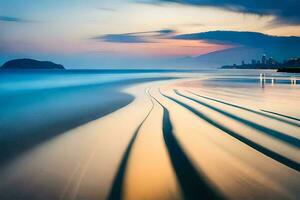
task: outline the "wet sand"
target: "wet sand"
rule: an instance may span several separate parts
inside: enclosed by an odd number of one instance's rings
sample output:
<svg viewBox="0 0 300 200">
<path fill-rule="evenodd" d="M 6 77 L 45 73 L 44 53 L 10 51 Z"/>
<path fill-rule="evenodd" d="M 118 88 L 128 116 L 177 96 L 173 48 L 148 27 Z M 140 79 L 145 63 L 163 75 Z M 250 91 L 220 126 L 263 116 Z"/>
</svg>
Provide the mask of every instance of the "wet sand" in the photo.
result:
<svg viewBox="0 0 300 200">
<path fill-rule="evenodd" d="M 300 199 L 300 135 L 299 108 L 294 106 L 300 98 L 300 86 L 277 85 L 279 86 L 261 88 L 257 85 L 231 87 L 226 85 L 211 85 L 205 78 L 194 76 L 190 78 L 137 83 L 120 88 L 117 93 L 133 97 L 129 102 L 106 114 L 77 125 L 61 133 L 44 140 L 1 167 L 0 172 L 0 199 L 19 199 L 42 200 L 65 199 L 69 200 L 82 199 L 190 199 Z M 281 99 L 283 92 L 287 98 Z M 98 103 L 105 107 L 109 104 Z"/>
<path fill-rule="evenodd" d="M 9 93 L 5 95 L 0 94 L 0 108 L 2 112 L 0 119 L 0 150 L 2 153 L 0 156 L 0 166 L 14 157 L 38 144 L 64 132 L 98 118 L 100 118 L 121 108 L 127 105 L 134 100 L 134 96 L 120 91 L 123 88 L 134 84 L 159 80 L 169 79 L 172 77 L 158 77 L 156 78 L 139 78 L 110 82 L 99 84 L 95 83 L 91 84 L 62 87 L 46 88 L 35 90 L 29 90 L 11 94 Z"/>
</svg>

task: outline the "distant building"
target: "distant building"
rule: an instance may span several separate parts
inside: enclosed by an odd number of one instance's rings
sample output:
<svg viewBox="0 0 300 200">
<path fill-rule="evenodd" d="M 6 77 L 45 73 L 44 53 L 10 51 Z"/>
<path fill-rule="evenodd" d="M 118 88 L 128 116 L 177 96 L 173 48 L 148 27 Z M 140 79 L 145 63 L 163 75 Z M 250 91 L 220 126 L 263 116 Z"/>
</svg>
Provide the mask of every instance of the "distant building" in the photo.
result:
<svg viewBox="0 0 300 200">
<path fill-rule="evenodd" d="M 279 62 L 277 61 L 272 57 L 267 58 L 265 54 L 263 54 L 260 60 L 252 59 L 250 64 L 249 62 L 248 64 L 243 60 L 242 60 L 240 65 L 235 64 L 231 65 L 227 65 L 222 67 L 222 68 L 227 69 L 233 68 L 240 69 L 275 69 L 296 68 L 298 71 L 300 68 L 300 58 L 293 58 L 287 59 L 282 62 Z"/>
<path fill-rule="evenodd" d="M 271 57 L 270 57 L 267 62 L 268 65 L 274 65 L 275 64 L 275 60 Z"/>
<path fill-rule="evenodd" d="M 267 58 L 266 60 L 266 55 L 264 53 L 262 56 L 261 62 L 262 64 L 266 64 Z"/>
</svg>

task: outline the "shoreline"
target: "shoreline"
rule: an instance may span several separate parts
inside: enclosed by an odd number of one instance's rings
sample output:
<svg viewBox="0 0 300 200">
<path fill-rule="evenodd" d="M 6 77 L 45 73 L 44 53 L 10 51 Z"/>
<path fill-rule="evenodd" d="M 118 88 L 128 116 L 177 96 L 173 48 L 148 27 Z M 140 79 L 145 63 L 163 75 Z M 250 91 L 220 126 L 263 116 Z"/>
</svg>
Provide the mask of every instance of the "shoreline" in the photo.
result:
<svg viewBox="0 0 300 200">
<path fill-rule="evenodd" d="M 147 82 L 170 79 L 171 78 L 159 77 L 157 78 L 139 78 L 105 83 L 66 87 L 53 88 L 41 90 L 35 90 L 28 92 L 13 94 L 6 96 L 2 96 L 0 103 L 2 114 L 0 128 L 0 144 L 2 153 L 0 157 L 0 165 L 4 164 L 19 154 L 53 137 L 93 120 L 103 117 L 124 107 L 131 103 L 136 97 L 121 91 L 124 87 L 136 84 Z"/>
</svg>

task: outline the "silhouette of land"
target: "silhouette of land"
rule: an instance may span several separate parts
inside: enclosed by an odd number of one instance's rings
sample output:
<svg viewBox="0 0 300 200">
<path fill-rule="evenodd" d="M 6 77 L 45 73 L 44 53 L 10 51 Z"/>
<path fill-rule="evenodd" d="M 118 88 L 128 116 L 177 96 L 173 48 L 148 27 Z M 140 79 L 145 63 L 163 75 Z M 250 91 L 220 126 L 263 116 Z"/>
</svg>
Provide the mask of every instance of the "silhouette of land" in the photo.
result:
<svg viewBox="0 0 300 200">
<path fill-rule="evenodd" d="M 293 73 L 300 73 L 300 67 L 296 67 L 292 68 L 290 67 L 286 67 L 284 68 L 280 68 L 276 71 L 278 72 L 282 72 Z"/>
<path fill-rule="evenodd" d="M 231 65 L 227 65 L 220 67 L 223 69 L 276 69 L 278 73 L 279 72 L 299 73 L 300 71 L 300 58 L 291 58 L 282 62 L 280 62 L 276 61 L 273 57 L 267 58 L 265 54 L 263 56 L 262 54 L 261 60 L 257 60 L 253 59 L 252 58 L 251 63 L 247 63 L 244 61 L 242 61 L 240 65 L 235 64 Z"/>
<path fill-rule="evenodd" d="M 28 59 L 27 58 L 23 59 L 17 59 L 11 60 L 3 64 L 1 68 L 0 69 L 5 70 L 26 70 L 31 69 L 29 70 L 36 69 L 49 69 L 62 70 L 66 69 L 63 66 L 63 65 L 52 63 L 54 62 L 46 61 L 40 61 L 32 59 Z"/>
</svg>

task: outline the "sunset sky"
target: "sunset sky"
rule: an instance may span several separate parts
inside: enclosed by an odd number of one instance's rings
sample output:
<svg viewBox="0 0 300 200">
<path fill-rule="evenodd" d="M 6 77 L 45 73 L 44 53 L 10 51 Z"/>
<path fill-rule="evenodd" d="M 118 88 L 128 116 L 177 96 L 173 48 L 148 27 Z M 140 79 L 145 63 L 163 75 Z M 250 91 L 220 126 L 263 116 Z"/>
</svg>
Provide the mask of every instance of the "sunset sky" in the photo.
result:
<svg viewBox="0 0 300 200">
<path fill-rule="evenodd" d="M 218 30 L 249 31 L 281 36 L 300 36 L 300 25 L 299 2 L 295 0 L 280 1 L 268 0 L 256 2 L 249 0 L 244 1 L 228 0 L 221 1 L 193 0 L 101 0 L 88 0 L 84 1 L 78 0 L 1 0 L 0 5 L 0 64 L 12 58 L 27 57 L 39 59 L 48 59 L 72 66 L 104 66 L 120 60 L 142 60 L 191 56 L 196 56 L 232 47 L 231 45 L 199 40 L 185 40 L 175 39 L 174 36 L 184 34 Z"/>
</svg>

